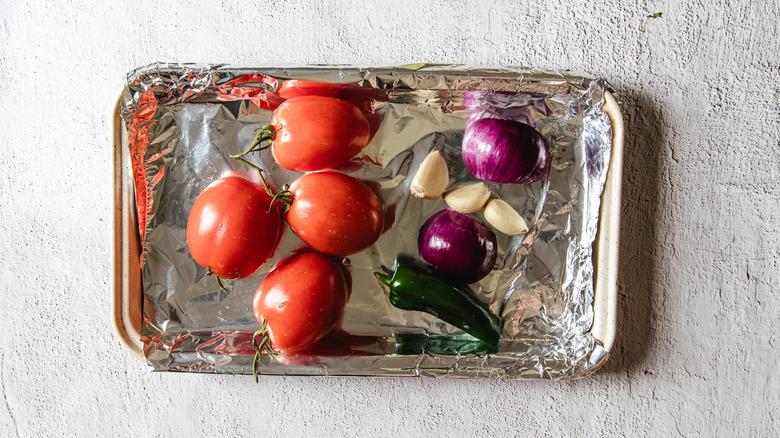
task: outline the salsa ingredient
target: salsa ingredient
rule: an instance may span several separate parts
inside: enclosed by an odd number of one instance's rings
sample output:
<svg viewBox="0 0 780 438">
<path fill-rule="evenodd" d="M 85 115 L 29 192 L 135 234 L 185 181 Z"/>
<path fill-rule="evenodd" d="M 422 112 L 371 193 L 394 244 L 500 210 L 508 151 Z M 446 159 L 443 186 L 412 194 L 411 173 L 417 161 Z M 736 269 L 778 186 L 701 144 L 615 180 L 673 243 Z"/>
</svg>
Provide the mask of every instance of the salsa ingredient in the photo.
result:
<svg viewBox="0 0 780 438">
<path fill-rule="evenodd" d="M 315 250 L 331 255 L 344 256 L 355 254 L 373 245 L 382 233 L 384 224 L 384 213 L 382 203 L 375 193 L 360 181 L 348 175 L 332 171 L 322 171 L 307 174 L 302 176 L 292 183 L 289 189 L 291 200 L 287 211 L 284 216 L 286 221 L 297 235 L 308 245 Z"/>
<path fill-rule="evenodd" d="M 492 226 L 499 231 L 507 235 L 518 235 L 528 233 L 528 227 L 522 216 L 507 203 L 501 199 L 496 198 L 488 201 L 485 207 L 484 214 L 485 220 Z"/>
<path fill-rule="evenodd" d="M 311 346 L 333 330 L 343 314 L 349 294 L 347 283 L 340 264 L 323 254 L 312 252 L 294 256 L 282 262 L 265 278 L 256 291 L 253 302 L 253 310 L 257 320 L 265 327 L 265 333 L 261 333 L 266 344 L 270 341 L 269 349 L 288 351 L 298 351 Z"/>
<path fill-rule="evenodd" d="M 484 118 L 475 121 L 467 126 L 462 145 L 462 157 L 467 168 L 478 178 L 499 183 L 518 184 L 529 184 L 537 181 L 549 171 L 551 161 L 547 145 L 540 132 L 529 125 L 511 120 Z"/>
<path fill-rule="evenodd" d="M 527 124 L 538 129 L 537 122 L 539 118 L 549 116 L 550 112 L 546 102 L 545 95 L 540 93 L 521 93 L 490 90 L 482 91 L 468 91 L 463 93 L 463 105 L 468 112 L 466 126 L 477 120 L 487 118 L 512 120 Z"/>
<path fill-rule="evenodd" d="M 443 198 L 449 207 L 461 213 L 474 213 L 483 208 L 490 196 L 490 191 L 487 185 L 481 182 L 478 182 L 458 187 L 444 194 Z"/>
<path fill-rule="evenodd" d="M 497 345 L 489 344 L 482 341 L 466 333 L 446 334 L 448 335 L 423 333 L 419 334 L 415 333 L 399 333 L 394 335 L 398 354 L 411 355 L 426 354 L 430 353 L 442 355 L 466 355 L 471 354 L 480 355 L 497 353 L 499 349 Z"/>
<path fill-rule="evenodd" d="M 370 134 L 369 122 L 360 110 L 354 105 L 346 101 L 332 97 L 309 95 L 289 98 L 275 110 L 272 118 L 273 132 L 272 152 L 277 163 L 285 169 L 303 172 L 320 170 L 337 166 L 344 163 L 360 153 L 368 143 Z"/>
<path fill-rule="evenodd" d="M 390 289 L 389 299 L 394 306 L 401 309 L 426 312 L 460 329 L 491 346 L 496 347 L 500 344 L 502 330 L 502 323 L 496 316 L 492 314 L 485 304 L 476 299 L 466 287 L 445 281 L 435 273 L 407 263 L 399 264 L 391 276 L 376 271 L 375 276 Z"/>
<path fill-rule="evenodd" d="M 310 95 L 334 97 L 344 100 L 356 106 L 363 114 L 370 124 L 370 138 L 374 137 L 380 126 L 384 114 L 385 106 L 384 102 L 388 100 L 387 90 L 365 87 L 355 84 L 346 84 L 300 80 L 285 80 L 277 90 L 278 95 L 285 99 Z"/>
<path fill-rule="evenodd" d="M 186 241 L 193 259 L 200 265 L 207 268 L 219 278 L 230 279 L 240 279 L 252 275 L 274 252 L 283 230 L 280 216 L 273 208 L 274 200 L 263 187 L 238 176 L 227 176 L 218 180 L 206 188 L 197 198 L 189 214 L 186 230 Z"/>
<path fill-rule="evenodd" d="M 497 246 L 495 234 L 488 228 L 466 215 L 450 209 L 446 209 L 438 212 L 429 218 L 421 228 L 418 237 L 418 249 L 420 256 L 438 271 L 465 283 L 474 283 L 488 275 L 492 270 L 497 257 Z"/>
<path fill-rule="evenodd" d="M 410 187 L 410 191 L 415 197 L 425 199 L 435 199 L 441 196 L 444 192 L 449 184 L 449 174 L 446 162 L 443 156 L 439 150 L 432 150 L 422 162 L 412 180 Z"/>
</svg>

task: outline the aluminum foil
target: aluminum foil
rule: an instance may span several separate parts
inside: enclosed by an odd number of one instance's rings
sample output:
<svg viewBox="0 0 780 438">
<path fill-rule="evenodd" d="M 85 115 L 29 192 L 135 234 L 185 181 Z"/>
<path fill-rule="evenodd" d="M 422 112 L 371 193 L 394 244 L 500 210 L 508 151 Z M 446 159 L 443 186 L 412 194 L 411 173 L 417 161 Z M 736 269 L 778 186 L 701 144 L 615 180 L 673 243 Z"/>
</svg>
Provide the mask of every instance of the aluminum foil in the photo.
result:
<svg viewBox="0 0 780 438">
<path fill-rule="evenodd" d="M 256 180 L 255 172 L 227 156 L 243 151 L 252 141 L 256 129 L 270 122 L 272 112 L 266 109 L 274 94 L 269 91 L 289 78 L 346 83 L 383 91 L 385 98 L 374 101 L 372 107 L 382 122 L 366 150 L 341 170 L 364 181 L 374 181 L 394 223 L 372 248 L 345 260 L 353 275 L 353 291 L 340 329 L 320 353 L 276 360 L 263 356 L 261 374 L 434 376 L 439 377 L 566 378 L 586 373 L 606 356 L 604 348 L 589 332 L 593 319 L 593 286 L 592 245 L 597 231 L 600 197 L 609 162 L 611 131 L 608 117 L 602 110 L 606 84 L 599 79 L 521 68 L 482 69 L 451 65 L 418 65 L 382 68 L 362 68 L 342 66 L 261 67 L 155 64 L 130 71 L 123 94 L 123 118 L 127 126 L 136 190 L 142 252 L 144 306 L 142 334 L 146 359 L 155 370 L 251 374 L 254 354 L 250 337 L 260 327 L 252 312 L 252 298 L 259 284 L 276 263 L 305 245 L 288 231 L 275 255 L 251 277 L 227 284 L 232 292 L 223 294 L 214 278 L 192 260 L 184 238 L 188 213 L 200 191 L 221 176 L 234 171 Z M 408 188 L 419 162 L 434 148 L 443 150 L 454 186 L 476 179 L 462 164 L 460 149 L 466 123 L 480 117 L 509 117 L 535 125 L 547 140 L 553 158 L 550 176 L 532 185 L 488 185 L 523 215 L 531 230 L 525 235 L 510 237 L 498 233 L 499 256 L 493 273 L 471 288 L 504 322 L 503 342 L 497 355 L 397 355 L 395 335 L 407 333 L 456 334 L 459 330 L 425 313 L 399 310 L 388 303 L 388 292 L 372 273 L 392 265 L 397 256 L 417 257 L 417 232 L 426 219 L 446 206 L 443 200 L 421 200 L 410 196 Z M 269 150 L 251 159 L 264 168 L 277 188 L 301 175 L 276 166 Z"/>
</svg>

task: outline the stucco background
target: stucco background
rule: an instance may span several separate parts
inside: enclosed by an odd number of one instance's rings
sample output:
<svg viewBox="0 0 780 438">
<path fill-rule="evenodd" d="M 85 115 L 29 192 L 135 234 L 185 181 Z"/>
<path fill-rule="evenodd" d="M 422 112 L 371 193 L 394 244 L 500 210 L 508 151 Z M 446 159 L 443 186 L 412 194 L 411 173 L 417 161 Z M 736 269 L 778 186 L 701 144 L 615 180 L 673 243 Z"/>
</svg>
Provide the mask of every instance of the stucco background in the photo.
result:
<svg viewBox="0 0 780 438">
<path fill-rule="evenodd" d="M 534 1 L 374 1 L 176 2 L 38 1 L 6 0 L 0 6 L 0 376 L 0 436 L 778 436 L 780 432 L 780 358 L 778 281 L 780 277 L 780 110 L 780 1 L 612 1 L 606 0 Z M 623 101 L 627 128 L 620 251 L 618 336 L 611 360 L 596 375 L 570 382 L 268 377 L 255 384 L 251 377 L 152 373 L 122 349 L 110 326 L 113 201 L 110 111 L 128 70 L 157 60 L 247 64 L 332 63 L 387 65 L 420 62 L 451 62 L 481 65 L 525 65 L 590 73 L 608 79 Z"/>
</svg>

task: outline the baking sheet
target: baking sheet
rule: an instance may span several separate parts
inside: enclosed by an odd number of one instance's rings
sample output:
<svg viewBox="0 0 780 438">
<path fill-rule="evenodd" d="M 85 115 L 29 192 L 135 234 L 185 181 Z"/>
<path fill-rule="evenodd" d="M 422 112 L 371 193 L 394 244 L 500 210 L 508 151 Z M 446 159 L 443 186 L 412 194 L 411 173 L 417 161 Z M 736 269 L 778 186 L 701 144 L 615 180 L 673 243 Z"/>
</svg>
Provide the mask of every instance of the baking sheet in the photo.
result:
<svg viewBox="0 0 780 438">
<path fill-rule="evenodd" d="M 559 378 L 580 374 L 594 367 L 607 355 L 603 345 L 588 332 L 593 321 L 591 243 L 595 236 L 601 187 L 610 155 L 610 120 L 602 110 L 605 85 L 600 80 L 513 69 L 486 71 L 473 69 L 418 66 L 383 70 L 308 68 L 295 69 L 211 67 L 156 65 L 129 74 L 140 86 L 134 92 L 132 84 L 125 93 L 126 115 L 144 92 L 158 85 L 175 93 L 163 93 L 148 132 L 151 148 L 142 159 L 153 169 L 144 177 L 158 189 L 149 197 L 153 204 L 144 230 L 144 295 L 146 300 L 143 332 L 146 358 L 155 369 L 246 373 L 251 371 L 250 335 L 258 326 L 251 313 L 251 297 L 264 272 L 259 273 L 246 282 L 236 282 L 230 295 L 224 296 L 187 256 L 182 233 L 188 207 L 200 190 L 228 169 L 246 171 L 224 157 L 243 149 L 253 130 L 271 117 L 269 112 L 257 109 L 249 100 L 226 102 L 212 88 L 225 79 L 260 72 L 280 80 L 295 77 L 393 88 L 381 127 L 363 158 L 381 165 L 365 165 L 352 171 L 353 175 L 382 182 L 384 200 L 398 209 L 397 223 L 370 254 L 349 258 L 357 283 L 345 317 L 344 330 L 354 335 L 355 351 L 349 356 L 299 358 L 298 363 L 280 364 L 267 358 L 263 373 L 523 377 Z M 469 176 L 457 171 L 457 150 L 467 116 L 459 99 L 465 91 L 486 90 L 521 92 L 513 104 L 543 101 L 549 115 L 537 122 L 554 148 L 558 173 L 534 187 L 495 187 L 501 194 L 524 212 L 529 223 L 536 224 L 526 237 L 501 241 L 502 256 L 496 273 L 481 283 L 479 295 L 508 321 L 501 353 L 484 357 L 394 356 L 393 334 L 401 331 L 447 333 L 457 330 L 425 314 L 409 315 L 388 305 L 386 295 L 369 274 L 381 266 L 389 266 L 396 254 L 415 254 L 416 230 L 429 215 L 443 207 L 443 202 L 421 201 L 404 195 L 404 182 L 411 178 L 416 165 L 432 147 L 442 148 L 462 181 Z M 271 172 L 274 179 L 283 182 L 296 176 L 276 167 Z M 552 242 L 564 246 L 559 262 L 545 249 Z M 301 244 L 287 240 L 276 256 L 276 261 Z M 575 272 L 563 268 L 573 256 L 577 260 Z M 596 125 L 598 136 L 581 134 Z M 204 163 L 187 162 L 199 154 Z M 595 180 L 595 188 L 579 182 Z M 217 138 L 209 127 L 219 127 Z"/>
</svg>

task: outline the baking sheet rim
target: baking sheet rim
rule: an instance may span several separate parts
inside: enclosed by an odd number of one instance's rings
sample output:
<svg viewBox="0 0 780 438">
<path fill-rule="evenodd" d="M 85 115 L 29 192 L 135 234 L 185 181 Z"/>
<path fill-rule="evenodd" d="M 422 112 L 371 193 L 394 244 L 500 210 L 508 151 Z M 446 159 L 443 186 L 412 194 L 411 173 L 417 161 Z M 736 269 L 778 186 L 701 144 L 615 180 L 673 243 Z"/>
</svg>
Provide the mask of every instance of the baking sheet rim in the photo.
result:
<svg viewBox="0 0 780 438">
<path fill-rule="evenodd" d="M 137 239 L 137 229 L 134 225 L 132 199 L 128 192 L 132 178 L 128 179 L 129 175 L 128 156 L 120 113 L 121 105 L 121 94 L 113 110 L 113 134 L 115 189 L 113 276 L 114 280 L 112 310 L 114 331 L 121 344 L 137 359 L 144 361 L 143 346 L 141 342 L 140 325 L 142 317 L 140 302 L 142 293 L 141 289 L 140 268 L 134 269 L 132 258 L 139 259 L 140 247 L 133 248 L 133 238 Z M 590 333 L 601 342 L 607 354 L 600 362 L 583 373 L 572 377 L 581 377 L 593 373 L 609 359 L 616 334 L 617 286 L 617 272 L 624 130 L 623 120 L 618 102 L 610 92 L 606 91 L 604 109 L 612 123 L 612 151 L 600 207 L 599 228 L 594 248 L 594 322 Z"/>
</svg>

